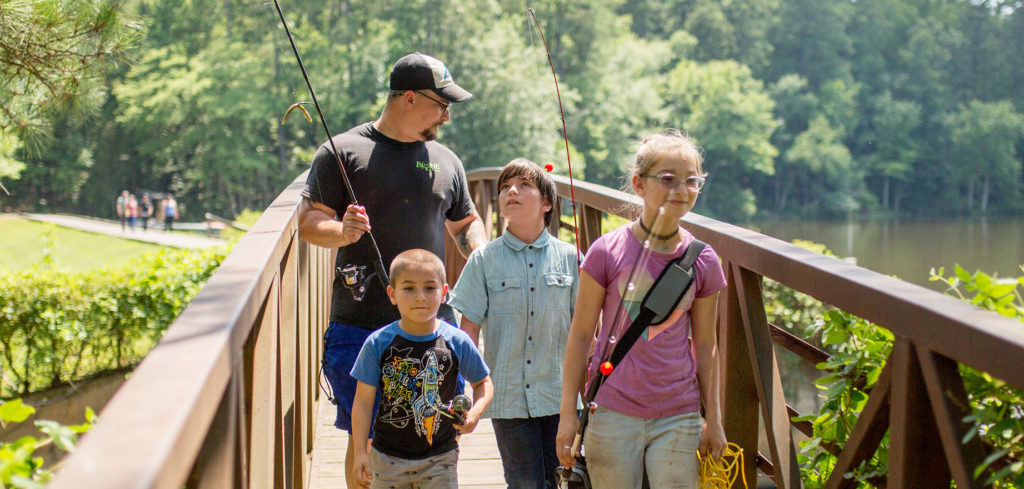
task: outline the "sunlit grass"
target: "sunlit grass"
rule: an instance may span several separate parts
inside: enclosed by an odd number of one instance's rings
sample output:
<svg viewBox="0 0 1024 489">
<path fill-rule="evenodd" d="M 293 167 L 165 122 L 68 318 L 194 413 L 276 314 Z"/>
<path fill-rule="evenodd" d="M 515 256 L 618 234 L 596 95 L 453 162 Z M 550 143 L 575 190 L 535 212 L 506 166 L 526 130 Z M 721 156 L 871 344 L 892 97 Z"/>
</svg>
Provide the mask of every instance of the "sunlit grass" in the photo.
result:
<svg viewBox="0 0 1024 489">
<path fill-rule="evenodd" d="M 14 216 L 0 216 L 0 269 L 15 271 L 25 269 L 41 262 L 45 257 L 47 228 L 54 228 L 53 259 L 55 268 L 70 271 L 85 271 L 107 266 L 116 266 L 127 263 L 130 259 L 145 253 L 163 248 L 162 246 L 104 235 L 85 232 L 30 220 Z"/>
</svg>

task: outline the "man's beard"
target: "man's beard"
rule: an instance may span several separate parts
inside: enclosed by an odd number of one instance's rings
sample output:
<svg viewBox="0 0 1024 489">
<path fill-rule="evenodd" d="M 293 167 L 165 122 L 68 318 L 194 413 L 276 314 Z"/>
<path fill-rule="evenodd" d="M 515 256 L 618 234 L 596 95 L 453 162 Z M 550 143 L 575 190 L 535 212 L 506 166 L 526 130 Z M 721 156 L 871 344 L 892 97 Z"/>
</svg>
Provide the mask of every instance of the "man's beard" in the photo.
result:
<svg viewBox="0 0 1024 489">
<path fill-rule="evenodd" d="M 424 141 L 433 141 L 437 139 L 440 126 L 433 126 L 428 128 L 421 132 L 421 136 Z"/>
</svg>

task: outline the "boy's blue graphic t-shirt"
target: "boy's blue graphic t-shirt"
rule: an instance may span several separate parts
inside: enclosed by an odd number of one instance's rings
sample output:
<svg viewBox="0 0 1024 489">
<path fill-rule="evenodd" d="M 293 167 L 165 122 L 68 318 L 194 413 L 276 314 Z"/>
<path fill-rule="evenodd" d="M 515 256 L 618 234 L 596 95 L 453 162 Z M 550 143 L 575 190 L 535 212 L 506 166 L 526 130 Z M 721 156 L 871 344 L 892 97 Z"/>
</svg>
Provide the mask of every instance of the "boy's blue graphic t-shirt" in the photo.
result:
<svg viewBox="0 0 1024 489">
<path fill-rule="evenodd" d="M 471 383 L 482 381 L 490 372 L 468 334 L 441 320 L 440 325 L 434 333 L 422 336 L 413 336 L 402 330 L 396 321 L 373 333 L 366 339 L 350 374 L 359 381 L 376 387 L 380 403 L 374 423 L 373 447 L 386 455 L 408 459 L 420 459 L 430 457 L 456 448 L 455 431 L 451 419 L 438 412 L 441 406 L 447 406 L 459 391 L 459 373 Z"/>
</svg>

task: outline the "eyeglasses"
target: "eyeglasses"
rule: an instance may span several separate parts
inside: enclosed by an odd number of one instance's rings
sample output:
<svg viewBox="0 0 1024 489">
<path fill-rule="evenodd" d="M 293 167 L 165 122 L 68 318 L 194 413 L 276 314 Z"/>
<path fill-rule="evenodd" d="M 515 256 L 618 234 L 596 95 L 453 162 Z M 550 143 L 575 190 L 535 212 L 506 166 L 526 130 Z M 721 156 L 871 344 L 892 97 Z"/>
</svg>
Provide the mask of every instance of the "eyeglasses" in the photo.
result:
<svg viewBox="0 0 1024 489">
<path fill-rule="evenodd" d="M 641 177 L 648 178 L 653 178 L 657 179 L 660 185 L 667 190 L 672 190 L 678 188 L 681 183 L 688 189 L 696 191 L 700 191 L 706 180 L 704 177 L 694 175 L 683 178 L 669 173 L 664 174 L 642 174 Z"/>
<path fill-rule="evenodd" d="M 415 91 L 425 97 L 438 104 L 442 109 L 442 113 L 446 115 L 450 115 L 451 108 L 454 103 L 444 103 L 420 91 Z"/>
</svg>

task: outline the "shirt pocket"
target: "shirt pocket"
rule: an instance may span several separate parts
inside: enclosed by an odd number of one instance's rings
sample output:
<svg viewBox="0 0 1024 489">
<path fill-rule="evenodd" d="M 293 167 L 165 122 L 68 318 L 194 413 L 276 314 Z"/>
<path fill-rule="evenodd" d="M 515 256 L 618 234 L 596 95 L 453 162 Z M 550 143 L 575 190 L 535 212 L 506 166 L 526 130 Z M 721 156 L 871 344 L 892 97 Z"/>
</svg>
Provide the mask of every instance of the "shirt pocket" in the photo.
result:
<svg viewBox="0 0 1024 489">
<path fill-rule="evenodd" d="M 569 306 L 575 298 L 571 297 L 571 293 L 574 277 L 568 274 L 553 272 L 545 273 L 543 277 L 547 295 L 546 301 L 547 307 L 557 308 L 564 307 L 568 310 Z"/>
<path fill-rule="evenodd" d="M 489 308 L 493 313 L 498 314 L 522 313 L 524 306 L 524 302 L 522 280 L 518 277 L 508 277 L 504 278 L 488 279 L 487 286 L 489 294 Z"/>
</svg>

